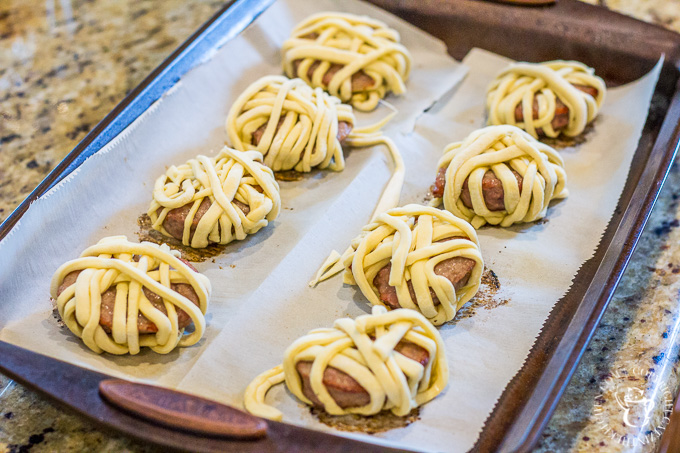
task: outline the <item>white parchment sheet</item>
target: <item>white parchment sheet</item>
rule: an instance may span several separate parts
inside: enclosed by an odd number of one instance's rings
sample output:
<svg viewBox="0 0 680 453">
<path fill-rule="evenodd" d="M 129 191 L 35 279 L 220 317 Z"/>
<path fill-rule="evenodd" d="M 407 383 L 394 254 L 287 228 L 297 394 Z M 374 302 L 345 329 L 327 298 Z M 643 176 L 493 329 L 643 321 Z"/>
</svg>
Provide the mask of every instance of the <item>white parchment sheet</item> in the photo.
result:
<svg viewBox="0 0 680 453">
<path fill-rule="evenodd" d="M 295 339 L 316 327 L 330 326 L 337 317 L 360 315 L 370 310 L 363 296 L 336 277 L 312 289 L 306 286 L 331 249 L 343 250 L 369 218 L 391 171 L 391 161 L 382 147 L 350 151 L 344 172 L 314 172 L 302 181 L 281 183 L 282 213 L 274 223 L 250 238 L 229 245 L 222 255 L 196 266 L 212 280 L 213 291 L 206 334 L 198 345 L 161 356 L 147 350 L 134 357 L 97 356 L 52 318 L 48 289 L 50 278 L 57 267 L 106 235 L 123 234 L 136 241 L 137 217 L 148 208 L 154 180 L 171 164 L 180 164 L 199 153 L 208 154 L 218 150 L 226 135 L 222 126 L 231 103 L 246 86 L 260 76 L 280 72 L 280 47 L 294 25 L 309 14 L 329 10 L 369 14 L 397 28 L 415 60 L 406 96 L 387 98 L 401 112 L 386 129 L 403 154 L 407 170 L 402 202 L 422 202 L 436 173 L 436 164 L 445 145 L 483 125 L 483 102 L 486 85 L 508 61 L 477 49 L 460 65 L 447 57 L 443 44 L 383 11 L 356 1 L 291 0 L 275 3 L 242 34 L 219 49 L 212 58 L 183 77 L 180 83 L 122 134 L 31 207 L 9 236 L 0 243 L 0 339 L 71 363 L 118 376 L 169 386 L 242 407 L 242 392 L 255 375 L 281 362 L 283 351 Z M 564 150 L 571 196 L 549 209 L 548 222 L 509 229 L 482 228 L 480 238 L 486 263 L 498 274 L 508 304 L 441 328 L 451 369 L 448 389 L 421 410 L 421 420 L 405 428 L 373 436 L 337 433 L 370 441 L 420 450 L 463 451 L 471 447 L 499 395 L 522 364 L 552 306 L 566 292 L 579 266 L 591 256 L 616 204 L 640 135 L 660 68 L 634 83 L 611 90 L 596 126 L 584 145 Z M 286 421 L 328 431 L 280 386 L 271 391 L 269 400 L 284 411 Z M 387 113 L 385 108 L 372 115 L 361 115 L 361 121 L 371 121 Z M 451 91 L 469 70 L 469 75 L 455 91 Z M 421 112 L 442 98 L 427 114 Z"/>
</svg>

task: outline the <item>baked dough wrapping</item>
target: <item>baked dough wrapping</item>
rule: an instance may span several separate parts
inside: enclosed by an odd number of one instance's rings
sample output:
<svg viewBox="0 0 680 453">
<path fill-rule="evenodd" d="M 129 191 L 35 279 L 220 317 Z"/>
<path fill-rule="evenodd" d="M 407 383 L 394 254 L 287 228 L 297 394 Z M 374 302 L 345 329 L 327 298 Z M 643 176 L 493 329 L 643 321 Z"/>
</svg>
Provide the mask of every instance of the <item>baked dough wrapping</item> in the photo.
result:
<svg viewBox="0 0 680 453">
<path fill-rule="evenodd" d="M 484 265 L 475 230 L 465 221 L 445 211 L 431 207 L 412 204 L 390 210 L 376 217 L 352 242 L 350 247 L 341 260 L 344 267 L 344 283 L 356 285 L 372 304 L 395 308 L 406 308 L 418 311 L 435 325 L 440 325 L 454 318 L 457 311 L 476 294 L 479 288 Z"/>
<path fill-rule="evenodd" d="M 345 167 L 342 146 L 337 137 L 340 122 L 353 126 L 355 121 L 351 106 L 342 103 L 335 97 L 331 96 L 319 89 L 312 89 L 300 79 L 289 79 L 283 76 L 266 76 L 253 83 L 243 92 L 232 106 L 226 121 L 226 128 L 230 144 L 240 151 L 257 150 L 264 155 L 264 163 L 275 171 L 294 170 L 301 172 L 309 172 L 315 167 L 340 171 Z M 254 133 L 264 125 L 267 127 L 258 142 L 254 145 Z"/>
<path fill-rule="evenodd" d="M 405 83 L 410 72 L 411 58 L 407 49 L 399 43 L 400 39 L 399 33 L 382 22 L 368 17 L 334 12 L 327 12 L 310 16 L 294 28 L 289 39 L 284 42 L 282 50 L 284 72 L 290 77 L 299 77 L 314 87 L 320 87 L 361 111 L 372 111 L 389 90 L 397 95 L 406 92 Z"/>
<path fill-rule="evenodd" d="M 267 76 L 250 85 L 233 105 L 226 120 L 226 127 L 230 143 L 238 150 L 255 150 L 264 154 L 264 163 L 275 171 L 294 169 L 301 172 L 308 172 L 315 168 L 339 171 L 344 169 L 343 151 L 338 135 L 341 127 L 345 145 L 363 147 L 381 144 L 387 147 L 394 165 L 393 173 L 375 210 L 381 212 L 397 205 L 405 176 L 405 169 L 402 157 L 393 141 L 381 132 L 381 128 L 391 119 L 391 115 L 374 124 L 360 128 L 354 128 L 355 121 L 351 106 L 343 104 L 336 98 L 325 93 L 320 88 L 311 88 L 299 79 L 288 79 L 282 76 Z M 252 143 L 257 135 L 257 144 Z"/>
<path fill-rule="evenodd" d="M 172 166 L 156 180 L 151 204 L 147 213 L 151 219 L 153 228 L 168 236 L 177 237 L 185 245 L 195 248 L 204 248 L 210 243 L 227 244 L 234 240 L 241 240 L 250 234 L 254 234 L 278 216 L 280 209 L 279 185 L 274 178 L 272 170 L 262 163 L 262 154 L 257 151 L 241 152 L 225 146 L 216 157 L 199 156 L 178 167 Z M 169 220 L 178 223 L 173 216 L 179 216 L 180 232 L 173 235 L 167 230 Z"/>
<path fill-rule="evenodd" d="M 556 60 L 542 63 L 514 63 L 500 73 L 488 88 L 487 95 L 488 125 L 517 125 L 536 138 L 540 135 L 556 138 L 561 132 L 568 136 L 577 136 L 583 132 L 587 124 L 595 119 L 605 98 L 606 86 L 603 80 L 594 74 L 594 69 L 575 61 Z"/>
<path fill-rule="evenodd" d="M 453 143 L 447 146 L 438 164 L 441 173 L 445 170 L 443 198 L 434 198 L 432 204 L 436 206 L 443 202 L 445 208 L 456 216 L 468 220 L 476 229 L 487 223 L 507 227 L 515 223 L 532 222 L 545 217 L 550 201 L 568 196 L 567 179 L 563 159 L 552 147 L 539 142 L 524 131 L 514 126 L 489 126 L 471 133 L 464 141 Z M 503 205 L 500 210 L 489 210 L 484 185 L 488 172 L 502 184 L 501 196 Z M 461 198 L 465 191 L 469 191 L 469 200 Z"/>
<path fill-rule="evenodd" d="M 333 415 L 351 414 L 372 415 L 384 410 L 389 410 L 397 416 L 404 416 L 414 408 L 424 404 L 436 397 L 448 384 L 449 372 L 442 339 L 438 331 L 420 314 L 412 310 L 399 309 L 388 312 L 383 306 L 375 306 L 371 314 L 361 315 L 354 320 L 347 318 L 337 320 L 332 328 L 324 328 L 313 330 L 297 340 L 285 351 L 283 364 L 260 375 L 247 387 L 244 397 L 245 409 L 258 416 L 281 421 L 281 412 L 265 403 L 266 393 L 272 386 L 285 381 L 288 388 L 297 398 L 309 405 L 321 403 L 325 411 Z M 338 370 L 356 381 L 369 396 L 367 404 L 359 406 L 341 407 L 331 395 L 327 383 L 331 376 L 326 373 L 330 369 Z M 400 348 L 405 342 L 424 351 L 425 360 L 414 360 Z M 312 362 L 307 383 L 303 382 L 297 366 L 301 362 Z M 305 396 L 304 385 L 311 386 L 310 390 L 316 402 Z"/>
<path fill-rule="evenodd" d="M 124 235 L 102 238 L 97 244 L 86 249 L 79 258 L 69 261 L 58 268 L 51 281 L 50 293 L 56 304 L 61 318 L 71 332 L 80 338 L 88 348 L 97 353 L 107 352 L 118 355 L 139 353 L 141 347 L 148 347 L 160 354 L 168 353 L 178 346 L 190 346 L 199 341 L 205 330 L 206 324 L 204 316 L 208 307 L 211 285 L 207 277 L 193 270 L 179 258 L 179 252 L 170 250 L 167 245 L 159 245 L 147 242 L 130 243 Z M 102 321 L 105 316 L 104 310 L 110 310 L 103 301 L 107 298 L 115 299 L 110 320 L 105 331 Z M 178 314 L 189 317 L 194 326 L 193 332 L 185 335 Z M 155 333 L 140 334 L 138 326 L 143 321 L 154 326 Z M 190 288 L 197 303 L 184 296 L 188 291 L 172 289 L 182 285 Z M 153 304 L 147 296 L 152 294 L 163 302 Z M 64 284 L 69 275 L 73 282 L 68 287 Z"/>
</svg>

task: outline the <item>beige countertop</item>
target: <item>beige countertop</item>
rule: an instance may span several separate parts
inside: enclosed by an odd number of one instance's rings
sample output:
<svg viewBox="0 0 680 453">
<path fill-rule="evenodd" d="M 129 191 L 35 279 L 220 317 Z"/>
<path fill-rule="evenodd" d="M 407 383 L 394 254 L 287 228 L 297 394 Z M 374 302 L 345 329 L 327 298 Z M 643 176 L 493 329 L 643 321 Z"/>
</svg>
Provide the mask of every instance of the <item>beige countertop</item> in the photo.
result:
<svg viewBox="0 0 680 453">
<path fill-rule="evenodd" d="M 223 4 L 218 0 L 119 0 L 115 2 L 79 0 L 7 0 L 0 3 L 0 222 L 16 207 L 62 158 L 134 87 Z M 678 391 L 678 331 L 680 327 L 680 244 L 680 168 L 675 163 L 639 245 L 615 295 L 545 433 L 537 451 L 652 451 L 664 423 L 658 415 L 659 403 L 651 419 L 626 424 L 629 408 L 610 386 L 623 381 L 631 388 L 637 385 L 645 395 L 676 395 Z M 0 451 L 143 451 L 156 449 L 120 436 L 107 434 L 83 419 L 60 410 L 42 398 L 0 375 Z M 680 0 L 589 0 L 680 32 Z M 641 431 L 646 442 L 632 440 Z"/>
</svg>

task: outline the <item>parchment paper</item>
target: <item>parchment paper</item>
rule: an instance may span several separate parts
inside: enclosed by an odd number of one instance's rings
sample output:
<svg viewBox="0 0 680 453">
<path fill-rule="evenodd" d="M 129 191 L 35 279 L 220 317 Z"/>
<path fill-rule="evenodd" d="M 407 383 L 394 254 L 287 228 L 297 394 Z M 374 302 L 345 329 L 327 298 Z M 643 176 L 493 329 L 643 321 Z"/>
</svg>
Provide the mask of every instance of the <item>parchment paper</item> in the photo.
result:
<svg viewBox="0 0 680 453">
<path fill-rule="evenodd" d="M 35 203 L 0 246 L 0 339 L 71 363 L 118 376 L 169 386 L 241 407 L 243 389 L 257 374 L 281 362 L 283 351 L 295 339 L 316 327 L 330 326 L 337 317 L 360 315 L 370 310 L 362 295 L 336 278 L 311 289 L 306 285 L 332 248 L 342 251 L 368 220 L 391 171 L 391 162 L 381 147 L 351 150 L 342 173 L 316 172 L 299 182 L 281 182 L 282 213 L 274 223 L 247 240 L 230 244 L 221 255 L 196 266 L 212 280 L 213 291 L 206 334 L 198 345 L 161 356 L 147 350 L 134 357 L 94 354 L 52 317 L 48 291 L 50 278 L 57 267 L 106 235 L 124 234 L 135 241 L 138 216 L 147 209 L 154 180 L 171 164 L 179 164 L 200 153 L 219 150 L 225 137 L 223 125 L 230 104 L 245 87 L 259 76 L 280 72 L 280 46 L 296 23 L 313 12 L 332 10 L 369 14 L 397 28 L 415 60 L 406 96 L 387 99 L 401 112 L 387 129 L 404 156 L 408 172 L 401 202 L 423 202 L 444 146 L 482 125 L 485 86 L 508 61 L 482 51 L 473 51 L 461 66 L 448 57 L 441 43 L 388 14 L 357 1 L 291 0 L 275 4 L 239 37 L 223 46 L 211 59 L 184 76 L 179 84 L 102 151 L 87 160 L 76 172 Z M 520 367 L 554 303 L 566 292 L 579 266 L 591 256 L 617 202 L 643 126 L 659 68 L 634 84 L 611 90 L 601 116 L 585 144 L 562 152 L 566 160 L 571 196 L 550 208 L 548 222 L 503 230 L 488 228 L 479 231 L 486 264 L 498 274 L 503 288 L 498 296 L 511 302 L 493 310 L 479 310 L 473 317 L 442 327 L 452 376 L 447 390 L 421 410 L 421 420 L 408 427 L 373 436 L 335 432 L 373 442 L 422 450 L 463 451 L 471 447 L 500 393 Z M 286 421 L 329 431 L 280 386 L 271 392 L 269 399 L 284 411 Z M 385 114 L 385 108 L 359 119 L 368 122 Z M 460 87 L 446 95 L 464 76 L 468 66 L 471 72 Z M 441 101 L 425 114 L 421 113 L 440 97 Z"/>
</svg>

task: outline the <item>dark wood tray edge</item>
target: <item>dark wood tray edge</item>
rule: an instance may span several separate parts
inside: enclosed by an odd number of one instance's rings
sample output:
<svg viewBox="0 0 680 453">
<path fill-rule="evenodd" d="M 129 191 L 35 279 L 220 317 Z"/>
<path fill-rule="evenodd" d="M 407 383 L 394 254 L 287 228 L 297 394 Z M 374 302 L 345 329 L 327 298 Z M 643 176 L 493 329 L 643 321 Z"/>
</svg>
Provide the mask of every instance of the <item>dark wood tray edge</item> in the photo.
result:
<svg viewBox="0 0 680 453">
<path fill-rule="evenodd" d="M 23 385 L 56 403 L 61 407 L 84 416 L 101 428 L 113 434 L 123 433 L 143 442 L 159 445 L 179 451 L 212 452 L 237 451 L 246 452 L 291 451 L 323 451 L 331 453 L 353 451 L 380 452 L 401 452 L 405 450 L 387 448 L 284 423 L 268 421 L 268 430 L 266 438 L 255 440 L 243 440 L 213 437 L 169 429 L 121 411 L 106 403 L 99 395 L 99 382 L 111 376 L 38 354 L 16 346 L 0 341 L 0 371 Z"/>
<path fill-rule="evenodd" d="M 679 85 L 655 145 L 632 198 L 619 222 L 610 222 L 608 230 L 609 241 L 601 241 L 595 256 L 590 261 L 600 263 L 579 308 L 571 320 L 566 332 L 559 343 L 514 426 L 510 427 L 501 445 L 500 451 L 513 451 L 527 452 L 534 448 L 578 365 L 619 283 L 635 249 L 677 153 L 680 140 L 680 126 L 675 118 L 680 117 L 680 89 Z M 588 262 L 582 269 L 588 273 Z M 522 372 L 529 362 L 528 360 L 518 374 Z M 532 350 L 541 346 L 538 341 Z M 547 330 L 544 326 L 539 337 Z M 598 261 L 598 255 L 602 255 L 602 259 Z"/>
</svg>

